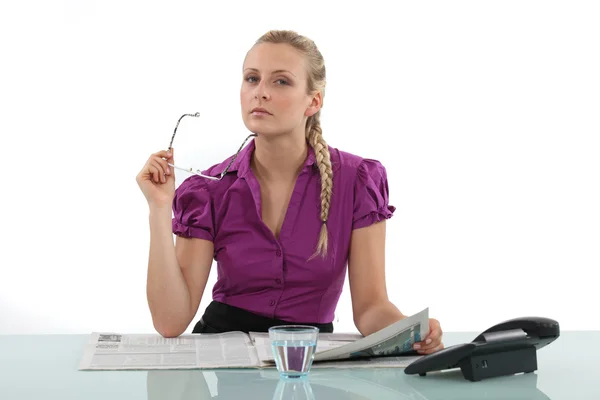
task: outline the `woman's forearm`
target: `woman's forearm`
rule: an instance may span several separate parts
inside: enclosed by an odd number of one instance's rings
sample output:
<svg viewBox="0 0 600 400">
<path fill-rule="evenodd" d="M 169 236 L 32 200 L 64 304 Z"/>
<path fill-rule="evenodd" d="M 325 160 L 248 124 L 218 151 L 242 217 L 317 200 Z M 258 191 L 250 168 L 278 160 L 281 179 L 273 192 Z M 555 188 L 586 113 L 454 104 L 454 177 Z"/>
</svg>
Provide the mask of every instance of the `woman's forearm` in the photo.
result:
<svg viewBox="0 0 600 400">
<path fill-rule="evenodd" d="M 383 301 L 382 303 L 377 303 L 366 309 L 355 320 L 355 324 L 360 333 L 364 336 L 367 336 L 380 330 L 402 319 L 406 318 L 406 316 L 402 314 L 394 304 L 389 301 Z"/>
<path fill-rule="evenodd" d="M 187 328 L 191 319 L 191 299 L 186 281 L 177 260 L 172 233 L 170 208 L 151 208 L 149 217 L 150 229 L 150 245 L 147 280 L 147 298 L 154 325 L 157 330 L 161 335 L 170 337 L 177 336 Z"/>
</svg>

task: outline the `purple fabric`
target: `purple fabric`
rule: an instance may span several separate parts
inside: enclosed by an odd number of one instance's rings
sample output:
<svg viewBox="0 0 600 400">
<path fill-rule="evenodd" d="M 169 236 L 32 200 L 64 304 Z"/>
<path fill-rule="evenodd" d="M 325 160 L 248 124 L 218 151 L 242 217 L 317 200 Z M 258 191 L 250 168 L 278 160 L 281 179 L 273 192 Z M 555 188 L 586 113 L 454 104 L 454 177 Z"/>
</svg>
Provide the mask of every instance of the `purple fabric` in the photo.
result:
<svg viewBox="0 0 600 400">
<path fill-rule="evenodd" d="M 305 165 L 296 182 L 278 241 L 262 220 L 259 184 L 249 165 L 255 144 L 252 140 L 240 153 L 227 174 L 221 181 L 214 181 L 193 175 L 183 181 L 176 191 L 173 205 L 174 217 L 172 223 L 173 233 L 180 236 L 205 239 L 214 242 L 214 259 L 217 263 L 217 281 L 213 289 L 213 299 L 261 315 L 294 323 L 303 322 L 326 323 L 332 322 L 345 279 L 352 230 L 392 217 L 395 207 L 388 204 L 388 185 L 385 167 L 377 160 L 367 159 L 330 147 L 333 176 L 333 191 L 328 221 L 329 240 L 327 257 L 323 259 L 320 255 L 306 262 L 315 251 L 322 222 L 319 216 L 321 183 L 313 149 L 309 146 Z M 202 172 L 214 176 L 221 174 L 231 158 Z"/>
</svg>

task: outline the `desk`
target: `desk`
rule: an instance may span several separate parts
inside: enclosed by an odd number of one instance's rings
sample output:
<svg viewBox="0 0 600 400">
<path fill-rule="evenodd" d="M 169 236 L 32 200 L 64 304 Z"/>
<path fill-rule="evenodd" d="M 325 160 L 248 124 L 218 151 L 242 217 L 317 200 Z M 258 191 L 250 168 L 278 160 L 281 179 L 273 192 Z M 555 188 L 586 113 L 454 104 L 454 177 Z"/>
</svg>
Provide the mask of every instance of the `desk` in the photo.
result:
<svg viewBox="0 0 600 400">
<path fill-rule="evenodd" d="M 600 340 L 600 331 L 587 332 L 563 332 L 555 342 L 538 351 L 538 369 L 535 373 L 495 378 L 478 382 L 470 382 L 464 379 L 459 370 L 429 375 L 425 377 L 405 375 L 402 368 L 376 369 L 312 370 L 305 384 L 280 382 L 275 369 L 262 370 L 112 371 L 77 371 L 88 335 L 0 335 L 0 400 L 42 399 L 46 400 L 95 399 L 126 400 L 147 399 L 193 400 L 206 399 L 267 400 L 278 399 L 329 399 L 333 400 L 388 399 L 434 400 L 473 399 L 513 399 L 600 400 L 600 350 L 597 344 Z M 478 333 L 444 333 L 445 346 L 471 341 Z M 294 389 L 297 397 L 289 396 Z"/>
</svg>

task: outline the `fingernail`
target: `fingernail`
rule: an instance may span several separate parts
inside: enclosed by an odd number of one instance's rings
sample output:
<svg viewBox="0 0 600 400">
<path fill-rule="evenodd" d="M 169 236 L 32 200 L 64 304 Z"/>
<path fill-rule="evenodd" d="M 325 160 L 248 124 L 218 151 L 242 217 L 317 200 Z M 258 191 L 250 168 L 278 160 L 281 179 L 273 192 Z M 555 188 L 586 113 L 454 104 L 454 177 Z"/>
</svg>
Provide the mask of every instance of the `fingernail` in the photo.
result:
<svg viewBox="0 0 600 400">
<path fill-rule="evenodd" d="M 433 341 L 431 339 L 427 339 L 426 342 L 426 344 L 429 344 Z"/>
<path fill-rule="evenodd" d="M 166 170 L 167 174 L 170 174 L 170 169 L 168 166 Z"/>
<path fill-rule="evenodd" d="M 418 344 L 415 344 L 414 347 L 414 349 L 419 349 L 422 347 Z"/>
<path fill-rule="evenodd" d="M 171 155 L 171 152 L 169 151 L 168 150 L 167 154 L 170 158 Z"/>
</svg>

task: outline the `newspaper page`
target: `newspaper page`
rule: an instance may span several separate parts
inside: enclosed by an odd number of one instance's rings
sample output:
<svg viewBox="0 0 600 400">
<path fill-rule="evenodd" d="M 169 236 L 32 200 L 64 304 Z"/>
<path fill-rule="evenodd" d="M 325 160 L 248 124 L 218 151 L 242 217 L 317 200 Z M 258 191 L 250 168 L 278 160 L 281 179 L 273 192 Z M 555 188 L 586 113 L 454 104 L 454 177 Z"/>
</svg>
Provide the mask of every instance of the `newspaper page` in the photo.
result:
<svg viewBox="0 0 600 400">
<path fill-rule="evenodd" d="M 333 361 L 322 361 L 317 363 L 313 363 L 312 368 L 336 368 L 340 369 L 351 368 L 379 368 L 405 367 L 415 360 L 421 357 L 421 354 L 416 356 L 401 356 L 379 357 L 366 357 L 358 359 L 349 359 Z M 270 367 L 274 365 L 274 359 L 270 342 L 268 336 L 258 335 L 254 337 L 254 344 L 256 348 L 258 357 L 262 367 Z M 320 334 L 317 344 L 316 352 L 321 352 L 347 345 L 353 341 L 339 341 L 322 339 Z"/>
<path fill-rule="evenodd" d="M 343 342 L 353 342 L 364 337 L 360 334 L 356 333 L 318 333 L 318 339 L 319 341 L 323 340 Z M 269 339 L 269 332 L 249 332 L 249 335 L 253 342 L 253 344 L 256 340 L 258 338 Z"/>
<path fill-rule="evenodd" d="M 359 357 L 369 357 L 402 355 L 413 351 L 412 347 L 415 342 L 420 341 L 428 335 L 429 331 L 429 309 L 426 308 L 420 312 L 396 322 L 370 335 L 339 347 L 330 348 L 323 351 L 316 351 L 314 361 L 316 362 L 330 360 L 336 360 L 351 359 Z"/>
<path fill-rule="evenodd" d="M 260 364 L 254 347 L 249 336 L 242 332 L 231 332 L 219 334 L 188 334 L 173 338 L 165 338 L 157 334 L 124 334 L 95 332 L 90 335 L 90 339 L 84 349 L 84 353 L 80 363 L 79 370 L 178 369 L 245 368 L 257 368 Z"/>
</svg>

